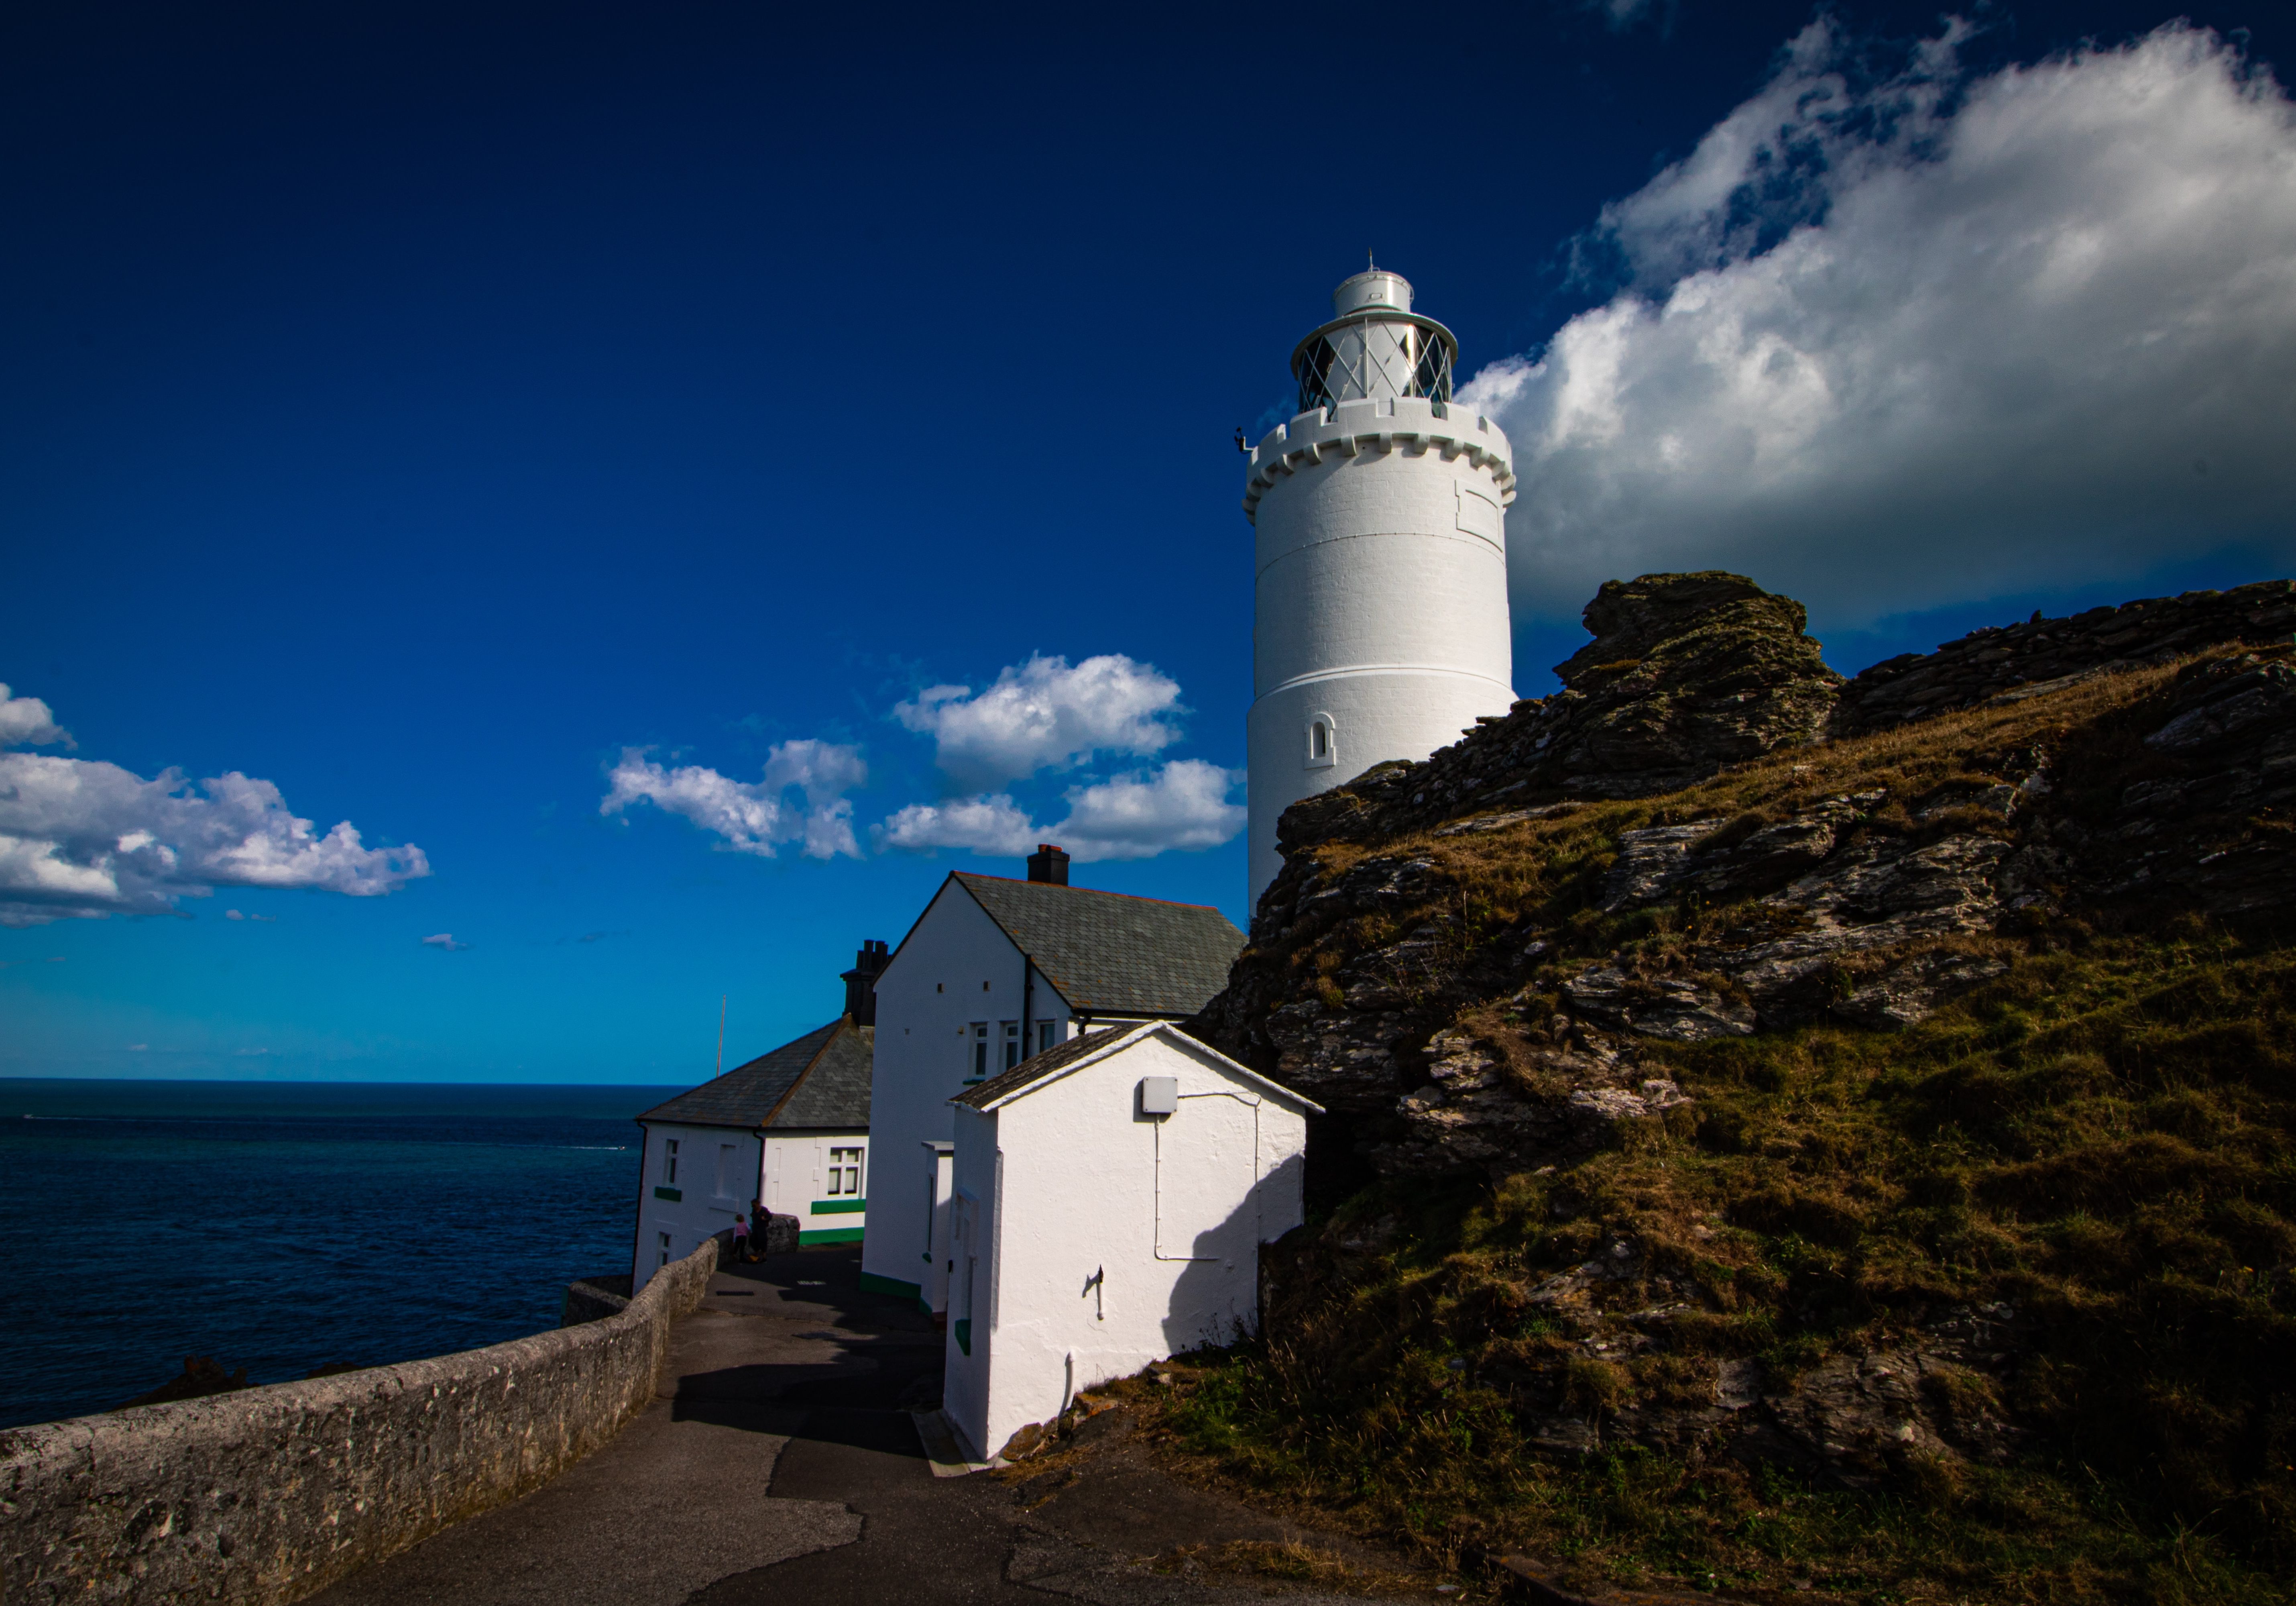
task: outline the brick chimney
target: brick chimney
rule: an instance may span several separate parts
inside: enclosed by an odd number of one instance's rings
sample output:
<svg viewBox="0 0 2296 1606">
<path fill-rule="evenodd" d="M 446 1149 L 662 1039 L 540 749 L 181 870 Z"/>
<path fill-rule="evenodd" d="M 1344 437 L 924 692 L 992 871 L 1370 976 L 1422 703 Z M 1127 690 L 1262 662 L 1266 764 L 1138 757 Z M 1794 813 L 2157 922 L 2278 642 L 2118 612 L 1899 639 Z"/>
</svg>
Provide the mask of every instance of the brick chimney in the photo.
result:
<svg viewBox="0 0 2296 1606">
<path fill-rule="evenodd" d="M 888 944 L 883 941 L 867 940 L 857 952 L 855 967 L 841 974 L 846 985 L 845 1012 L 858 1025 L 873 1026 L 875 1012 L 873 983 L 889 962 Z"/>
<path fill-rule="evenodd" d="M 1037 852 L 1027 858 L 1027 879 L 1030 882 L 1068 886 L 1070 855 L 1055 844 L 1039 844 Z"/>
</svg>

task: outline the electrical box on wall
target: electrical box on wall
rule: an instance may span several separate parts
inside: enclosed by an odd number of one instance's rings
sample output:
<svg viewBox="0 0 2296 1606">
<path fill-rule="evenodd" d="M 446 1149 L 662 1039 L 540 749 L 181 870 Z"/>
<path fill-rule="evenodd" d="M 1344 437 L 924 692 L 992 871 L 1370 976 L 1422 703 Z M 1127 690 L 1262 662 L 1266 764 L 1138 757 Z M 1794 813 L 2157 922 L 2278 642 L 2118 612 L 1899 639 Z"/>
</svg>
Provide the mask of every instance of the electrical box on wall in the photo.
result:
<svg viewBox="0 0 2296 1606">
<path fill-rule="evenodd" d="M 1173 1076 L 1148 1076 L 1141 1079 L 1139 1085 L 1140 1113 L 1144 1116 L 1168 1116 L 1177 1112 L 1177 1078 Z"/>
</svg>

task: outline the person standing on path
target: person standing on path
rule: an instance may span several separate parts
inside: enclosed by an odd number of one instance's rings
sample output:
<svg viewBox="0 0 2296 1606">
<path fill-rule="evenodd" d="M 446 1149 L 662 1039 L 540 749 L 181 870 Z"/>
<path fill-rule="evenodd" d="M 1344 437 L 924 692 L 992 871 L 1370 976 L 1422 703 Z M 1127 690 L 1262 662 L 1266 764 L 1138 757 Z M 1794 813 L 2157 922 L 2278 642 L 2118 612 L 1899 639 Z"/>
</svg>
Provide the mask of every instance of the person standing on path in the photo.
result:
<svg viewBox="0 0 2296 1606">
<path fill-rule="evenodd" d="M 738 1213 L 734 1222 L 732 1249 L 735 1261 L 747 1262 L 754 1258 L 750 1252 L 750 1215 L 745 1213 Z"/>
</svg>

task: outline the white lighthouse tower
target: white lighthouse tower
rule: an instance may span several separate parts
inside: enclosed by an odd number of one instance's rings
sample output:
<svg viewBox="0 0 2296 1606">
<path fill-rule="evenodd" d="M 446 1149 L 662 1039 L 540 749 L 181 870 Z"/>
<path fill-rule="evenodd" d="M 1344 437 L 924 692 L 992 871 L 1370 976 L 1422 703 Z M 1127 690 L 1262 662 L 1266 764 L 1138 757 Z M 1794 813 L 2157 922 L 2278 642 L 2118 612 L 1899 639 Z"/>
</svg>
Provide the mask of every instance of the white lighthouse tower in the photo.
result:
<svg viewBox="0 0 2296 1606">
<path fill-rule="evenodd" d="M 1300 413 L 1253 448 L 1243 508 L 1256 525 L 1255 699 L 1248 717 L 1250 896 L 1254 905 L 1281 867 L 1275 827 L 1284 808 L 1301 797 L 1346 783 L 1378 762 L 1423 759 L 1484 716 L 1505 713 L 1513 699 L 1503 511 L 1514 496 L 1509 443 L 1499 428 L 1450 402 L 1456 341 L 1445 326 L 1411 310 L 1412 286 L 1398 274 L 1374 269 L 1347 278 L 1333 293 L 1335 317 L 1303 339 L 1292 355 Z"/>
</svg>

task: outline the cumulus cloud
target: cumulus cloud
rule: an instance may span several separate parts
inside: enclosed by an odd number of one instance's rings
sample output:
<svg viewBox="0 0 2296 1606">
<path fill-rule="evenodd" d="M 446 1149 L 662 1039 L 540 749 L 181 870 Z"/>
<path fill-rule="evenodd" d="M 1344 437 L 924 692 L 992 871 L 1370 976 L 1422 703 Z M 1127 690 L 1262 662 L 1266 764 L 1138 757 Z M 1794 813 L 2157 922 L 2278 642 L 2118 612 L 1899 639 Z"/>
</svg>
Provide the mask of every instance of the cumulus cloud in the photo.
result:
<svg viewBox="0 0 2296 1606">
<path fill-rule="evenodd" d="M 906 728 L 935 738 L 937 763 L 960 786 L 981 791 L 1046 769 L 1073 766 L 1103 751 L 1147 758 L 1178 738 L 1169 719 L 1180 713 L 1178 684 L 1152 667 L 1121 655 L 1100 655 L 1071 665 L 1062 656 L 1032 655 L 1026 663 L 1004 669 L 993 685 L 976 694 L 966 686 L 938 685 L 896 706 L 893 713 Z"/>
<path fill-rule="evenodd" d="M 1057 841 L 1078 861 L 1142 859 L 1168 851 L 1208 848 L 1229 841 L 1242 828 L 1247 811 L 1226 798 L 1243 775 L 1202 761 L 1179 759 L 1148 771 L 1068 789 L 1068 815 L 1057 824 L 1040 828 L 1005 793 L 905 807 L 879 827 L 880 844 L 888 848 L 915 852 L 952 847 L 1003 858 L 1024 855 L 1039 841 Z"/>
<path fill-rule="evenodd" d="M 1243 780 L 1243 774 L 1198 759 L 1170 762 L 1152 773 L 1123 776 L 1068 792 L 1069 815 L 1055 829 L 1074 856 L 1086 861 L 1138 859 L 1168 851 L 1210 848 L 1231 840 L 1245 826 L 1246 808 L 1227 801 L 1228 793 Z"/>
<path fill-rule="evenodd" d="M 422 945 L 430 946 L 443 951 L 461 951 L 469 950 L 471 944 L 458 941 L 450 933 L 439 933 L 420 939 Z"/>
<path fill-rule="evenodd" d="M 75 746 L 70 734 L 55 722 L 49 706 L 40 698 L 13 696 L 8 685 L 0 682 L 0 746 L 61 745 Z"/>
<path fill-rule="evenodd" d="M 292 815 L 275 784 L 234 771 L 194 784 L 173 769 L 148 780 L 111 763 L 19 753 L 0 753 L 0 926 L 22 927 L 62 918 L 172 913 L 181 898 L 208 896 L 218 886 L 316 889 L 357 896 L 382 896 L 430 872 L 426 856 L 414 844 L 369 849 L 348 820 L 320 836 L 310 820 Z M 13 740 L 51 742 L 63 736 L 37 699 L 19 699 L 6 706 L 34 705 L 41 722 Z"/>
<path fill-rule="evenodd" d="M 943 848 L 964 849 L 986 855 L 1009 857 L 1027 854 L 1039 838 L 1037 828 L 1008 794 L 969 797 L 931 804 L 909 804 L 895 812 L 875 829 L 881 846 L 911 852 L 928 852 Z"/>
<path fill-rule="evenodd" d="M 235 908 L 232 908 L 225 910 L 225 918 L 229 921 L 242 922 L 271 923 L 275 921 L 276 917 L 266 915 L 249 915 Z"/>
<path fill-rule="evenodd" d="M 1603 578 L 1663 568 L 1738 568 L 1851 620 L 2083 578 L 2138 573 L 2173 557 L 2237 548 L 2285 556 L 2296 543 L 2296 116 L 2279 85 L 2216 34 L 2177 22 L 2138 40 L 1972 78 L 1957 66 L 1958 24 L 1888 74 L 1864 73 L 1837 24 L 1821 18 L 1792 44 L 1772 81 L 1637 194 L 1608 206 L 1579 247 L 1582 263 L 1607 260 L 1621 289 L 1561 329 L 1542 353 L 1488 366 L 1460 391 L 1508 429 L 1522 489 L 1509 521 L 1516 607 L 1536 614 L 1574 610 Z"/>
<path fill-rule="evenodd" d="M 1037 655 L 1002 671 L 988 688 L 936 685 L 894 706 L 894 717 L 907 729 L 933 739 L 937 763 L 964 791 L 955 797 L 904 806 L 870 828 L 878 850 L 923 852 L 952 848 L 994 857 L 1021 857 L 1039 841 L 1058 839 L 1079 860 L 1130 859 L 1225 843 L 1242 829 L 1245 810 L 1226 801 L 1242 775 L 1201 761 L 1185 760 L 1068 788 L 1065 817 L 1040 826 L 1008 787 L 1014 780 L 1082 764 L 1102 754 L 1151 757 L 1179 738 L 1180 687 L 1153 667 L 1120 655 L 1100 655 L 1077 662 Z M 762 782 L 744 785 L 705 767 L 666 768 L 639 748 L 626 749 L 612 770 L 601 813 L 614 814 L 638 802 L 652 802 L 718 835 L 727 848 L 771 857 L 779 843 L 802 841 L 811 857 L 860 856 L 846 792 L 867 778 L 857 748 L 795 741 L 774 748 Z M 802 807 L 788 795 L 803 791 Z"/>
<path fill-rule="evenodd" d="M 609 773 L 610 790 L 600 804 L 600 814 L 615 815 L 641 802 L 652 803 L 720 836 L 728 850 L 772 858 L 781 844 L 801 844 L 805 856 L 821 860 L 860 854 L 851 825 L 852 805 L 842 795 L 866 780 L 866 768 L 857 747 L 800 739 L 771 747 L 760 782 L 742 784 L 705 766 L 665 767 L 647 758 L 647 748 L 627 747 Z"/>
</svg>

